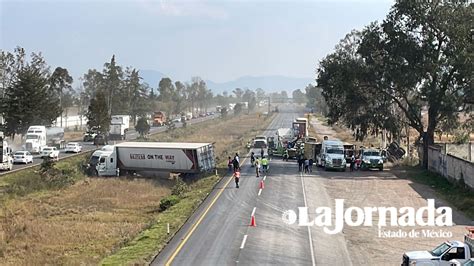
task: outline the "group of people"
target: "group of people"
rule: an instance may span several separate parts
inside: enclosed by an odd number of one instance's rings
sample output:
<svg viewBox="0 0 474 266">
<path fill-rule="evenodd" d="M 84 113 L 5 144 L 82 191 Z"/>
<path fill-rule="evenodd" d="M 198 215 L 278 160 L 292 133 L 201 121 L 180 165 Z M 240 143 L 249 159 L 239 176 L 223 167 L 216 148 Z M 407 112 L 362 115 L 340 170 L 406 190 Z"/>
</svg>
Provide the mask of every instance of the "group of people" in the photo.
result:
<svg viewBox="0 0 474 266">
<path fill-rule="evenodd" d="M 262 151 L 262 156 L 260 160 L 259 157 L 256 157 L 254 152 L 251 153 L 251 166 L 256 168 L 256 177 L 258 178 L 262 172 L 267 173 L 268 173 L 269 161 L 263 154 L 263 148 Z M 237 152 L 234 157 L 235 158 L 228 157 L 228 172 L 233 171 L 234 181 L 235 179 L 236 188 L 239 188 L 240 174 L 241 167 L 239 154 Z"/>
<path fill-rule="evenodd" d="M 260 174 L 261 172 L 268 173 L 269 160 L 263 154 L 263 152 L 261 152 L 261 154 L 262 156 L 260 160 L 258 156 L 257 158 L 254 153 L 253 151 L 251 154 L 251 166 L 256 168 L 256 177 L 260 177 Z"/>
<path fill-rule="evenodd" d="M 308 173 L 312 172 L 313 163 L 314 163 L 313 159 L 308 159 L 301 156 L 297 160 L 299 168 L 299 172 L 305 171 L 304 172 L 304 173 Z"/>
</svg>

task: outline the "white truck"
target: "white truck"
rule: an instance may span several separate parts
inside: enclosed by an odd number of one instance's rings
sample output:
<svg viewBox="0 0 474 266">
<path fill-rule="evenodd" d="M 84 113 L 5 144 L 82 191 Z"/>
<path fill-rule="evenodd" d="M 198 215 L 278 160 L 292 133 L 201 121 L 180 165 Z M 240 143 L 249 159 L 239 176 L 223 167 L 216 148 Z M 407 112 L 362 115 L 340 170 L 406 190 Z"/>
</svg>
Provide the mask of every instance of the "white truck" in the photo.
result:
<svg viewBox="0 0 474 266">
<path fill-rule="evenodd" d="M 324 167 L 325 170 L 332 169 L 340 169 L 345 172 L 346 166 L 346 162 L 344 152 L 344 148 L 343 143 L 339 140 L 323 140 L 320 151 L 316 155 L 316 161 L 318 166 Z"/>
<path fill-rule="evenodd" d="M 65 144 L 64 137 L 64 129 L 59 127 L 49 127 L 38 125 L 30 126 L 27 131 L 25 145 L 26 150 L 32 153 L 38 153 L 38 154 L 42 151 L 44 147 L 50 146 L 54 146 L 59 149 L 64 148 Z"/>
<path fill-rule="evenodd" d="M 4 139 L 3 132 L 0 132 L 0 170 L 5 170 L 9 171 L 12 170 L 13 166 L 13 162 L 12 151 L 8 144 Z"/>
<path fill-rule="evenodd" d="M 125 140 L 126 138 L 126 134 L 130 125 L 130 116 L 126 115 L 115 115 L 111 116 L 111 123 L 109 133 L 109 139 L 112 140 Z"/>
<path fill-rule="evenodd" d="M 458 241 L 447 241 L 441 244 L 431 251 L 416 251 L 406 252 L 403 256 L 401 266 L 410 266 L 414 265 L 419 266 L 439 266 L 462 265 L 461 263 L 468 261 L 474 257 L 474 227 L 467 227 L 468 233 L 464 237 L 464 242 Z"/>
<path fill-rule="evenodd" d="M 94 152 L 89 160 L 88 169 L 89 174 L 97 176 L 111 176 L 131 174 L 142 171 L 162 171 L 174 173 L 195 174 L 200 172 L 213 170 L 215 168 L 214 151 L 213 145 L 209 143 L 186 143 L 164 142 L 125 142 L 118 144 L 105 146 L 101 149 Z"/>
</svg>

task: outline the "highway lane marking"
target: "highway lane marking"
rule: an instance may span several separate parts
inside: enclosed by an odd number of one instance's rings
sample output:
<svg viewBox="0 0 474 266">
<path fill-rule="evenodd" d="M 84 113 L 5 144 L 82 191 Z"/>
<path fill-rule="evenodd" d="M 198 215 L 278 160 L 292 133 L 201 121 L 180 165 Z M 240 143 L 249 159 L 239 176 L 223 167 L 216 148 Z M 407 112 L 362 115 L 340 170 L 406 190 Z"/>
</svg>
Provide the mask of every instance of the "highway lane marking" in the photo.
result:
<svg viewBox="0 0 474 266">
<path fill-rule="evenodd" d="M 263 180 L 264 182 L 266 178 L 266 174 L 263 178 Z"/>
<path fill-rule="evenodd" d="M 251 216 L 254 216 L 255 215 L 256 207 L 254 207 L 252 212 Z"/>
<path fill-rule="evenodd" d="M 167 266 L 171 265 L 171 264 L 177 255 L 186 243 L 196 229 L 202 221 L 211 208 L 232 180 L 233 180 L 231 175 L 227 181 L 226 181 L 224 185 L 216 195 L 209 205 L 196 222 L 192 227 L 191 229 L 182 240 L 176 249 L 165 264 Z M 244 163 L 246 159 L 247 158 L 245 158 L 242 163 Z"/>
<path fill-rule="evenodd" d="M 260 187 L 258 194 L 258 196 L 260 196 L 262 191 L 262 189 Z"/>
<path fill-rule="evenodd" d="M 243 249 L 245 245 L 247 239 L 247 235 L 244 235 L 244 237 L 242 243 L 240 247 L 240 249 Z"/>
<path fill-rule="evenodd" d="M 308 231 L 309 241 L 311 253 L 312 264 L 313 266 L 317 265 L 315 263 L 314 251 L 313 248 L 312 239 L 310 226 L 308 226 Z M 303 195 L 305 207 L 307 207 L 307 203 L 305 191 L 305 188 L 303 175 L 301 172 L 300 175 L 302 185 Z"/>
</svg>

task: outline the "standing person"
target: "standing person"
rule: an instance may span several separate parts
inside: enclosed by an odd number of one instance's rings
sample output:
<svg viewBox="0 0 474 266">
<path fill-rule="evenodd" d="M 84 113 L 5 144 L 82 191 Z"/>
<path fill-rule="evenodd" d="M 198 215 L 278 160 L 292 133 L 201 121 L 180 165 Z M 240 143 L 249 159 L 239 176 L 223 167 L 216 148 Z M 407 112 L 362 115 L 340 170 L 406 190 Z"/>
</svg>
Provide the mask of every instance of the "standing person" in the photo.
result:
<svg viewBox="0 0 474 266">
<path fill-rule="evenodd" d="M 254 167 L 255 165 L 255 156 L 253 151 L 251 154 L 251 167 Z"/>
<path fill-rule="evenodd" d="M 307 173 L 309 172 L 309 161 L 306 157 L 304 160 L 304 172 Z"/>
<path fill-rule="evenodd" d="M 258 157 L 256 157 L 255 165 L 256 169 L 256 175 L 257 179 L 260 175 L 259 176 L 260 172 L 260 168 L 261 164 L 260 166 L 260 161 Z"/>
<path fill-rule="evenodd" d="M 228 172 L 230 172 L 232 170 L 233 162 L 232 158 L 229 156 L 228 159 Z"/>
<path fill-rule="evenodd" d="M 266 157 L 262 157 L 261 161 L 262 167 L 262 172 L 263 172 L 267 173 L 268 171 L 268 159 Z"/>
<path fill-rule="evenodd" d="M 238 170 L 234 172 L 234 178 L 236 186 L 236 188 L 239 188 L 240 172 L 240 170 Z"/>
<path fill-rule="evenodd" d="M 314 162 L 312 158 L 310 159 L 309 160 L 309 171 L 311 174 L 313 165 Z"/>
<path fill-rule="evenodd" d="M 238 153 L 236 153 L 234 158 L 233 161 L 234 172 L 238 169 L 240 168 L 240 163 Z"/>
<path fill-rule="evenodd" d="M 354 154 L 352 154 L 350 162 L 350 170 L 351 172 L 354 171 L 355 165 L 356 160 Z"/>
<path fill-rule="evenodd" d="M 262 146 L 260 153 L 261 153 L 261 158 L 265 157 L 264 156 L 264 150 Z"/>
<path fill-rule="evenodd" d="M 298 159 L 299 172 L 302 172 L 303 171 L 304 159 L 300 157 Z"/>
</svg>

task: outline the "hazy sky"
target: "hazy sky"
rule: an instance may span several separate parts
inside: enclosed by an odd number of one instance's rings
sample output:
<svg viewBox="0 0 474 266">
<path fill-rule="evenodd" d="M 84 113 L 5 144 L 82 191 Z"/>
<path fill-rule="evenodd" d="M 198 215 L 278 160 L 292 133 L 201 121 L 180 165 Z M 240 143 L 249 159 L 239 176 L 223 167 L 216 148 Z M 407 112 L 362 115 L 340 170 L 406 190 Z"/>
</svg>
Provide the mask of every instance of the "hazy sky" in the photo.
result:
<svg viewBox="0 0 474 266">
<path fill-rule="evenodd" d="M 338 41 L 353 29 L 361 29 L 372 21 L 382 20 L 389 11 L 393 1 L 382 0 L 362 1 L 216 1 L 103 0 L 99 1 L 85 0 L 77 1 L 0 0 L 1 17 L 0 26 L 0 49 L 11 51 L 18 45 L 25 48 L 28 53 L 41 51 L 49 65 L 66 67 L 76 80 L 90 68 L 101 69 L 114 53 L 119 64 L 123 66 L 132 66 L 138 69 L 153 69 L 169 75 L 175 80 L 189 80 L 192 75 L 219 82 L 231 80 L 246 75 L 281 75 L 296 77 L 314 78 L 317 62 L 330 52 Z"/>
</svg>

